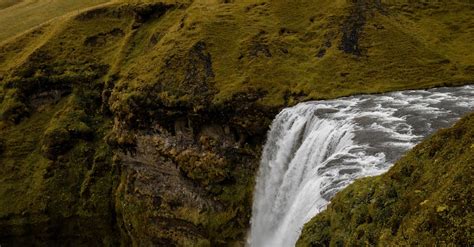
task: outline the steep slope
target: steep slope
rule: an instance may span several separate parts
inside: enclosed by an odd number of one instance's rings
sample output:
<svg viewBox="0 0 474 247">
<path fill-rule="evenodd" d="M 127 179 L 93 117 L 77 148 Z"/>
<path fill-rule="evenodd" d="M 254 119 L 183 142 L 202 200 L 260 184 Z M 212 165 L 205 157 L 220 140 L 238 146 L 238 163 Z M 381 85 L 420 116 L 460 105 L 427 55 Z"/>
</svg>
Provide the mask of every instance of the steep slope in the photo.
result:
<svg viewBox="0 0 474 247">
<path fill-rule="evenodd" d="M 252 0 L 232 1 L 204 0 L 190 1 L 129 0 L 108 2 L 90 9 L 70 12 L 81 4 L 91 6 L 99 1 L 49 1 L 56 4 L 76 3 L 55 14 L 61 16 L 19 36 L 3 41 L 0 47 L 0 234 L 0 243 L 22 239 L 27 243 L 35 242 L 68 241 L 73 245 L 85 245 L 101 241 L 105 244 L 168 245 L 200 244 L 205 245 L 243 244 L 249 220 L 254 178 L 267 128 L 276 113 L 283 107 L 304 100 L 330 98 L 363 92 L 368 93 L 410 88 L 422 88 L 470 83 L 474 80 L 473 4 L 468 1 L 457 1 L 450 3 L 400 3 L 396 2 L 305 0 L 296 2 Z M 0 9 L 0 18 L 8 18 L 8 13 L 31 1 L 25 1 Z M 54 16 L 42 16 L 42 22 Z M 77 229 L 88 229 L 79 235 Z"/>
<path fill-rule="evenodd" d="M 474 243 L 474 237 L 472 232 L 474 212 L 474 208 L 472 204 L 474 186 L 472 182 L 474 178 L 474 114 L 469 114 L 451 128 L 442 130 L 420 144 L 398 161 L 390 171 L 382 176 L 360 179 L 336 195 L 332 200 L 327 210 L 319 214 L 306 224 L 299 240 L 297 246 L 328 246 L 365 245 L 392 246 L 396 245 L 407 246 L 419 245 L 424 246 L 447 245 L 468 246 Z"/>
</svg>

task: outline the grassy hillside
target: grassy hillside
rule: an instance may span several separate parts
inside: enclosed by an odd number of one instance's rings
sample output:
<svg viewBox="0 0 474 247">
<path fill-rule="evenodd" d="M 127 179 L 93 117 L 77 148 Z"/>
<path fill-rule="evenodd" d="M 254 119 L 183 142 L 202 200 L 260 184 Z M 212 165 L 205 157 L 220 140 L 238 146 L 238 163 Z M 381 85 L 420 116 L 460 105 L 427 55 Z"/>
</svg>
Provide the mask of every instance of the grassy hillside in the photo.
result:
<svg viewBox="0 0 474 247">
<path fill-rule="evenodd" d="M 352 94 L 472 83 L 474 79 L 474 24 L 472 16 L 474 6 L 470 1 L 432 2 L 316 0 L 286 1 L 243 0 L 227 1 L 218 0 L 10 1 L 0 1 L 0 199 L 0 241 L 13 241 L 21 236 L 26 241 L 75 241 L 86 244 L 101 241 L 106 244 L 133 243 L 138 245 L 233 244 L 242 245 L 248 225 L 255 173 L 266 131 L 272 118 L 281 108 L 304 100 L 332 98 Z M 78 227 L 92 230 L 79 237 L 75 231 Z"/>
<path fill-rule="evenodd" d="M 471 54 L 474 28 L 472 22 L 473 5 L 467 2 L 443 3 L 415 3 L 411 4 L 393 3 L 381 4 L 376 1 L 356 1 L 355 5 L 347 1 L 321 1 L 306 0 L 297 2 L 279 1 L 235 1 L 225 4 L 214 1 L 195 1 L 174 21 L 175 25 L 165 31 L 153 28 L 153 23 L 148 30 L 143 30 L 140 43 L 143 47 L 151 46 L 143 56 L 129 57 L 133 64 L 128 68 L 122 70 L 123 76 L 131 75 L 131 80 L 126 81 L 128 91 L 152 90 L 161 95 L 167 103 L 179 102 L 188 103 L 203 94 L 187 84 L 184 72 L 168 74 L 162 71 L 185 68 L 182 60 L 196 44 L 203 44 L 211 59 L 213 78 L 203 86 L 213 88 L 210 100 L 217 105 L 230 101 L 237 94 L 257 94 L 261 105 L 279 106 L 309 99 L 332 98 L 357 93 L 369 93 L 408 88 L 423 88 L 442 85 L 454 85 L 473 80 L 474 58 Z"/>
<path fill-rule="evenodd" d="M 340 192 L 332 199 L 328 209 L 318 215 L 305 225 L 297 246 L 343 246 L 350 245 L 359 246 L 363 245 L 380 246 L 438 246 L 442 245 L 469 246 L 474 243 L 474 236 L 472 231 L 474 216 L 474 207 L 472 203 L 474 186 L 472 182 L 474 178 L 474 114 L 470 114 L 457 123 L 454 127 L 439 131 L 431 137 L 419 144 L 392 167 L 386 174 L 375 177 L 360 179 Z"/>
<path fill-rule="evenodd" d="M 109 0 L 83 0 L 79 1 L 71 0 L 44 0 L 40 1 L 34 0 L 0 0 L 0 42 L 12 37 L 51 20 L 70 13 L 73 14 L 77 13 L 87 7 L 91 7 L 111 1 Z"/>
</svg>

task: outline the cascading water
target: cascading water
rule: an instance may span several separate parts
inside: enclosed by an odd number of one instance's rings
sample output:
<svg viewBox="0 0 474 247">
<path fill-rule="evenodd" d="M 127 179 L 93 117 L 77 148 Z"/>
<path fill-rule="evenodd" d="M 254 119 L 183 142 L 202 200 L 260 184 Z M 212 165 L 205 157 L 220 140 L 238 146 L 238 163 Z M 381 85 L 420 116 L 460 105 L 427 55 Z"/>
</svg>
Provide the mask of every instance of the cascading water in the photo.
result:
<svg viewBox="0 0 474 247">
<path fill-rule="evenodd" d="M 294 245 L 304 224 L 327 206 L 330 198 L 337 192 L 358 178 L 382 174 L 406 151 L 438 128 L 447 127 L 453 123 L 465 113 L 474 110 L 474 85 L 454 88 L 441 88 L 429 90 L 413 90 L 377 95 L 366 95 L 350 97 L 334 100 L 302 103 L 286 109 L 279 113 L 273 122 L 264 148 L 255 190 L 250 236 L 248 242 L 251 247 L 286 247 Z"/>
</svg>

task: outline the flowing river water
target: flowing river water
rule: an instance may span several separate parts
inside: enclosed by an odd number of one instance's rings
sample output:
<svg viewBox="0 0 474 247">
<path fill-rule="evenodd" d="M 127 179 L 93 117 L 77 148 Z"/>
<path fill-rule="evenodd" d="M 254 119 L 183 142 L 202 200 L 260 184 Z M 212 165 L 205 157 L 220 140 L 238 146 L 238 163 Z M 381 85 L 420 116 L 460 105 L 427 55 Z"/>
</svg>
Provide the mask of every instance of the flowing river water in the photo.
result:
<svg viewBox="0 0 474 247">
<path fill-rule="evenodd" d="M 248 239 L 249 246 L 258 247 L 285 247 L 294 246 L 305 223 L 325 208 L 334 194 L 348 185 L 358 178 L 378 175 L 384 172 L 409 149 L 439 128 L 449 127 L 464 114 L 474 110 L 474 85 L 461 87 L 441 88 L 426 90 L 411 90 L 375 95 L 364 95 L 342 98 L 334 100 L 306 102 L 283 110 L 276 117 L 271 126 L 263 152 L 255 189 L 250 235 Z"/>
</svg>

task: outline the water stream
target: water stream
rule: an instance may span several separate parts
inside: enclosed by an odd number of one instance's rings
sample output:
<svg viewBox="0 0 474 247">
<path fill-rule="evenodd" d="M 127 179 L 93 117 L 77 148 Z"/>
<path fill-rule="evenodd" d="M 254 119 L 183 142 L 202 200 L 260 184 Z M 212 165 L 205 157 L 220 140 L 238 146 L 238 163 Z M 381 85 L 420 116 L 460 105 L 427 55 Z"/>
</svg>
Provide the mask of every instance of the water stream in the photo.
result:
<svg viewBox="0 0 474 247">
<path fill-rule="evenodd" d="M 285 109 L 278 114 L 272 123 L 263 152 L 255 190 L 250 235 L 247 241 L 251 247 L 283 247 L 294 246 L 304 224 L 327 206 L 331 197 L 337 192 L 358 178 L 377 175 L 384 172 L 409 149 L 439 128 L 448 127 L 464 114 L 474 110 L 474 85 L 461 87 L 403 91 L 376 95 L 365 95 L 349 97 L 334 100 L 307 102 Z"/>
</svg>

